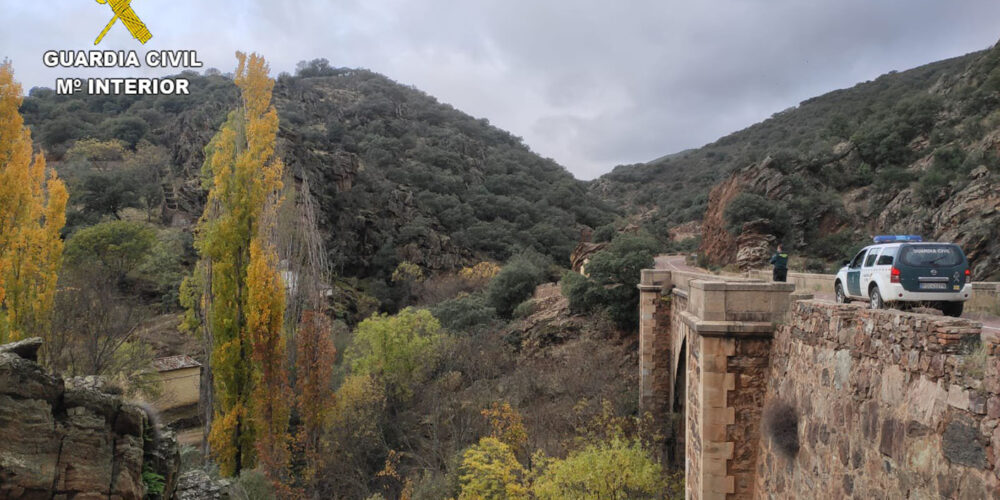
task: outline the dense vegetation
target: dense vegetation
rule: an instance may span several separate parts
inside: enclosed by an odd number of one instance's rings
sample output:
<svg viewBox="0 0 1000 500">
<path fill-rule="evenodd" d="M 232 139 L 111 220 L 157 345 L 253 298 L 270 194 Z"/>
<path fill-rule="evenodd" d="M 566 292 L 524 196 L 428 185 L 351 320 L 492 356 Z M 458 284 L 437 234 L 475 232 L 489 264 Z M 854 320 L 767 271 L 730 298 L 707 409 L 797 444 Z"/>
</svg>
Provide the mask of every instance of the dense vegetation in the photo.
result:
<svg viewBox="0 0 1000 500">
<path fill-rule="evenodd" d="M 241 192 L 253 183 L 233 181 L 258 171 L 280 171 L 267 154 L 247 156 L 235 137 L 251 138 L 269 152 L 270 115 L 247 118 L 232 76 L 212 71 L 189 75 L 193 95 L 168 97 L 56 96 L 48 89 L 33 89 L 21 107 L 39 148 L 47 151 L 69 187 L 64 258 L 53 315 L 50 368 L 72 375 L 105 375 L 131 394 L 156 395 L 149 361 L 178 347 L 202 360 L 216 382 L 202 399 L 218 403 L 198 417 L 212 428 L 209 455 L 185 448 L 186 463 L 223 475 L 239 475 L 235 492 L 253 497 L 309 495 L 344 497 L 473 498 L 494 485 L 492 456 L 501 456 L 514 475 L 498 486 L 542 499 L 568 495 L 658 497 L 672 481 L 636 407 L 633 335 L 619 329 L 601 308 L 573 316 L 557 292 L 544 303 L 532 298 L 537 286 L 559 280 L 583 226 L 602 227 L 613 238 L 612 214 L 561 167 L 530 152 L 519 139 L 439 103 L 423 93 L 364 70 L 334 69 L 316 60 L 276 79 L 272 98 L 279 117 L 276 146 L 287 175 L 254 192 Z M 166 322 L 159 334 L 173 338 L 178 321 L 192 342 L 155 343 L 145 329 Z M 275 264 L 296 283 L 276 296 Z M 636 469 L 636 478 L 606 485 L 601 476 Z M 241 127 L 250 120 L 269 124 L 252 134 Z"/>
<path fill-rule="evenodd" d="M 406 301 L 392 293 L 391 273 L 404 260 L 430 271 L 452 270 L 483 260 L 503 261 L 523 249 L 533 249 L 564 265 L 583 225 L 594 227 L 611 221 L 610 211 L 586 192 L 586 187 L 553 161 L 535 156 L 520 139 L 458 111 L 413 88 L 403 86 L 371 71 L 331 68 L 324 59 L 301 64 L 296 76 L 282 74 L 276 81 L 274 101 L 280 115 L 279 150 L 292 177 L 310 181 L 319 211 L 319 225 L 324 231 L 329 261 L 340 276 L 369 280 L 362 285 L 379 299 L 384 310 L 396 310 Z M 126 208 L 147 209 L 152 218 L 165 205 L 168 219 L 178 214 L 192 221 L 200 212 L 205 195 L 199 178 L 206 145 L 237 101 L 231 78 L 209 69 L 203 76 L 188 72 L 192 90 L 189 96 L 58 96 L 51 89 L 33 88 L 20 109 L 40 146 L 49 152 L 71 187 L 70 228 L 85 226 L 107 217 L 118 218 Z"/>
</svg>

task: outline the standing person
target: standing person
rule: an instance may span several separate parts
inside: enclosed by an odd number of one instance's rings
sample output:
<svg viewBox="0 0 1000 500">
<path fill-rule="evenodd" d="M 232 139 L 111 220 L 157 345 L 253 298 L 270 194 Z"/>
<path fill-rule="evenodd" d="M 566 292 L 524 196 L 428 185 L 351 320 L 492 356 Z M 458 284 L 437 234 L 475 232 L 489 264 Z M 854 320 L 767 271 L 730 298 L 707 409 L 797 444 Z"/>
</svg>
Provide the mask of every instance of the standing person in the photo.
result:
<svg viewBox="0 0 1000 500">
<path fill-rule="evenodd" d="M 771 258 L 769 262 L 774 266 L 772 279 L 776 282 L 785 282 L 787 275 L 788 254 L 784 252 L 781 244 L 778 244 L 776 253 Z"/>
</svg>

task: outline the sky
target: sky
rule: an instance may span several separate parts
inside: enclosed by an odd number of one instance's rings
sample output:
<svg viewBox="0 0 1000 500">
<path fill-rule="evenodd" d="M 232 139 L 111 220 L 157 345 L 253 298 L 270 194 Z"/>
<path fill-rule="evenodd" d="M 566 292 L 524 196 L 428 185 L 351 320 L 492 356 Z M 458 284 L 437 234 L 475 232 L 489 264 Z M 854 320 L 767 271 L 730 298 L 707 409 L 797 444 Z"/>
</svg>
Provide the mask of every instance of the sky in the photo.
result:
<svg viewBox="0 0 1000 500">
<path fill-rule="evenodd" d="M 814 96 L 888 73 L 986 48 L 1000 40 L 1000 3 L 995 0 L 704 0 L 700 1 L 650 0 L 132 0 L 132 6 L 154 37 L 143 47 L 117 22 L 97 48 L 106 50 L 184 50 L 196 50 L 206 68 L 234 71 L 236 50 L 257 51 L 270 61 L 273 74 L 292 72 L 299 61 L 326 57 L 334 67 L 364 67 L 418 88 L 463 111 L 520 136 L 533 151 L 557 161 L 582 180 L 597 177 L 620 164 L 643 162 L 710 142 Z M 25 90 L 35 86 L 54 87 L 56 78 L 78 76 L 117 77 L 171 74 L 178 70 L 45 68 L 41 55 L 47 50 L 93 50 L 96 37 L 113 15 L 109 7 L 92 0 L 0 0 L 0 58 L 9 58 Z"/>
</svg>

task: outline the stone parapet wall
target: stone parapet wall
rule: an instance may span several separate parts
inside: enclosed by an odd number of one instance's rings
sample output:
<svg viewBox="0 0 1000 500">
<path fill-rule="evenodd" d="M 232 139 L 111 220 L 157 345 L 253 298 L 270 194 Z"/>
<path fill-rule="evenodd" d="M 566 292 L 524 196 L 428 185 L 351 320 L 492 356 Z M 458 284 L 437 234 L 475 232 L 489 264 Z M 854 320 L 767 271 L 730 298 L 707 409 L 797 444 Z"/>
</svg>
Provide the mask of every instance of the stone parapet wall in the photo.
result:
<svg viewBox="0 0 1000 500">
<path fill-rule="evenodd" d="M 1000 314 L 1000 282 L 973 282 L 973 293 L 972 297 L 966 304 L 966 311 L 990 313 L 996 315 Z"/>
<path fill-rule="evenodd" d="M 997 464 L 1000 453 L 1000 348 L 991 344 L 980 346 L 980 325 L 970 320 L 886 310 L 872 311 L 857 305 L 840 305 L 811 301 L 795 302 L 787 319 L 776 331 L 772 346 L 764 407 L 776 408 L 787 402 L 797 420 L 791 435 L 797 437 L 799 449 L 791 451 L 778 427 L 762 431 L 756 468 L 757 498 L 806 498 L 821 492 L 828 498 L 868 497 L 879 498 L 994 498 L 1000 495 Z"/>
<path fill-rule="evenodd" d="M 1000 314 L 1000 282 L 972 282 L 972 297 L 965 303 L 965 312 L 973 312 L 986 313 L 995 315 Z M 825 274 L 794 272 L 788 272 L 787 281 L 794 284 L 798 292 L 834 295 L 834 281 L 836 276 L 832 274 Z M 770 281 L 772 276 L 770 270 L 750 270 L 744 274 L 749 279 L 765 281 Z"/>
<path fill-rule="evenodd" d="M 786 278 L 788 283 L 793 283 L 798 291 L 810 293 L 823 293 L 834 294 L 834 283 L 835 275 L 829 274 L 808 273 L 798 272 L 788 272 Z M 749 278 L 767 281 L 772 279 L 772 270 L 751 270 L 746 273 Z"/>
</svg>

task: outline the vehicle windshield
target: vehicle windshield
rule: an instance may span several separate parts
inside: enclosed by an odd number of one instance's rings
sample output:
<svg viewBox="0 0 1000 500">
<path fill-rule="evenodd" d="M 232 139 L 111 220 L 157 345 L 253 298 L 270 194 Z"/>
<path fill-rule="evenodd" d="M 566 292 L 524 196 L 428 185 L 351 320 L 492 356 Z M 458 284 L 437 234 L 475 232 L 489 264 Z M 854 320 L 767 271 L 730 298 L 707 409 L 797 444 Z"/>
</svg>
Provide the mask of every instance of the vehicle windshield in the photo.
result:
<svg viewBox="0 0 1000 500">
<path fill-rule="evenodd" d="M 963 256 L 961 251 L 957 246 L 951 245 L 910 245 L 903 248 L 900 255 L 901 262 L 910 266 L 919 266 L 942 267 L 954 266 L 960 264 L 963 260 Z"/>
</svg>

